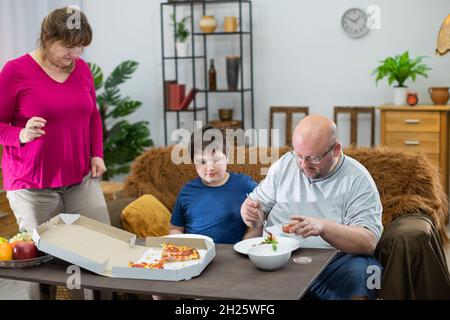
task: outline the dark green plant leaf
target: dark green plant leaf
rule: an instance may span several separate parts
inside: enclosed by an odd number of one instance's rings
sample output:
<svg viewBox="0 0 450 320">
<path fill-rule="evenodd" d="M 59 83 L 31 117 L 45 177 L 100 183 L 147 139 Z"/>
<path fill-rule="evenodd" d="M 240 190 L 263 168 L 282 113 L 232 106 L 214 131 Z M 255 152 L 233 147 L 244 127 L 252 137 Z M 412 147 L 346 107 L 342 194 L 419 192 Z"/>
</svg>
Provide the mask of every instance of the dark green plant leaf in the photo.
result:
<svg viewBox="0 0 450 320">
<path fill-rule="evenodd" d="M 183 18 L 179 21 L 178 22 L 175 20 L 175 16 L 173 13 L 171 16 L 172 22 L 172 26 L 176 29 L 174 30 L 175 34 L 175 40 L 181 42 L 185 42 L 190 33 L 189 32 L 186 25 L 187 21 L 190 19 L 190 15 Z"/>
<path fill-rule="evenodd" d="M 98 90 L 103 86 L 103 73 L 100 67 L 97 65 L 93 63 L 88 62 L 89 67 L 93 76 L 95 89 Z"/>
<path fill-rule="evenodd" d="M 118 86 L 130 78 L 132 73 L 136 70 L 138 63 L 133 61 L 125 61 L 115 68 L 104 84 L 103 88 L 103 92 L 97 92 L 97 101 L 102 119 L 104 134 L 104 159 L 107 169 L 102 179 L 108 180 L 118 174 L 125 174 L 129 172 L 130 163 L 148 147 L 152 146 L 153 142 L 150 138 L 150 131 L 148 127 L 148 122 L 142 121 L 131 124 L 124 117 L 129 115 L 136 111 L 142 104 L 140 101 L 136 101 L 122 95 Z M 100 68 L 94 64 L 89 65 L 98 77 L 104 77 Z M 102 86 L 96 87 L 96 91 L 100 91 Z"/>
<path fill-rule="evenodd" d="M 110 89 L 114 89 L 119 85 L 123 83 L 127 80 L 131 78 L 131 76 L 136 70 L 138 66 L 138 62 L 132 60 L 128 60 L 123 62 L 116 67 L 111 74 L 106 80 L 105 84 L 105 88 L 106 90 Z"/>
<path fill-rule="evenodd" d="M 415 81 L 418 74 L 422 76 L 427 77 L 427 71 L 432 69 L 424 64 L 420 64 L 425 57 L 423 56 L 419 56 L 414 59 L 411 58 L 408 51 L 407 51 L 394 57 L 389 57 L 379 62 L 380 64 L 372 73 L 372 75 L 376 75 L 376 84 L 378 84 L 378 81 L 386 77 L 388 78 L 388 82 L 390 86 L 395 80 L 399 86 L 403 86 L 406 81 L 410 78 Z"/>
<path fill-rule="evenodd" d="M 113 87 L 115 88 L 111 88 L 105 89 L 104 95 L 104 99 L 107 105 L 117 105 L 121 103 L 122 97 L 121 97 L 119 88 Z"/>
<path fill-rule="evenodd" d="M 142 102 L 138 101 L 121 101 L 110 114 L 113 118 L 124 117 L 129 115 L 136 111 L 142 104 Z"/>
</svg>

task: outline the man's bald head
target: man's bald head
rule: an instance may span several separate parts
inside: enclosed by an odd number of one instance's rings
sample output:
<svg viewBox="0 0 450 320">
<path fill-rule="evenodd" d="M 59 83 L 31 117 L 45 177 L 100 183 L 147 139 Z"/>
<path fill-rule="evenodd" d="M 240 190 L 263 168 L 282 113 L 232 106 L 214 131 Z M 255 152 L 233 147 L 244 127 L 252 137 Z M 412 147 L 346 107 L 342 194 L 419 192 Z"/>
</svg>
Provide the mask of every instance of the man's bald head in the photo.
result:
<svg viewBox="0 0 450 320">
<path fill-rule="evenodd" d="M 324 116 L 318 115 L 311 115 L 302 119 L 295 128 L 292 139 L 294 148 L 300 144 L 304 148 L 314 150 L 316 149 L 321 150 L 324 148 L 328 147 L 337 141 L 337 129 L 335 123 Z"/>
</svg>

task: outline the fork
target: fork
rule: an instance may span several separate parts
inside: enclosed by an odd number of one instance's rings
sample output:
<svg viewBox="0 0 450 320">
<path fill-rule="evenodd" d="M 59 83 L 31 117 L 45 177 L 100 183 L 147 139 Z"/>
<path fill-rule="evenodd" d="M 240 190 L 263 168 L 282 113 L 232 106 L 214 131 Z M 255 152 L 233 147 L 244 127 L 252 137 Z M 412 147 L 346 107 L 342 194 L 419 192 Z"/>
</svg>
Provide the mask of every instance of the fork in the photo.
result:
<svg viewBox="0 0 450 320">
<path fill-rule="evenodd" d="M 273 234 L 267 229 L 264 221 L 261 215 L 259 213 L 258 216 L 259 216 L 263 226 L 263 230 L 268 234 L 270 239 L 273 239 Z"/>
</svg>

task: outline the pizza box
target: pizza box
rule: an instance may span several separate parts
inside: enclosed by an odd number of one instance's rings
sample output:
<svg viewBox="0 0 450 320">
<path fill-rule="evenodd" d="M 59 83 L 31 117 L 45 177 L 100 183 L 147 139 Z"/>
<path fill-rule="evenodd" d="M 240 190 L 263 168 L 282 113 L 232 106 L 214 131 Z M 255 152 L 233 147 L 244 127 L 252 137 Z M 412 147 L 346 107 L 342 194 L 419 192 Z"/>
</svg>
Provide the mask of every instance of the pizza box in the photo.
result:
<svg viewBox="0 0 450 320">
<path fill-rule="evenodd" d="M 187 280 L 199 275 L 212 260 L 215 256 L 215 244 L 206 239 L 195 238 L 163 237 L 149 237 L 145 239 L 145 245 L 136 245 L 136 235 L 77 214 L 60 214 L 33 230 L 33 240 L 39 250 L 98 274 L 109 277 L 174 281 Z M 132 268 L 128 266 L 129 262 L 138 262 L 150 252 L 160 250 L 163 243 L 169 243 L 179 246 L 187 246 L 197 249 L 200 253 L 201 259 L 196 261 L 180 262 L 172 263 L 172 267 L 167 269 Z"/>
</svg>

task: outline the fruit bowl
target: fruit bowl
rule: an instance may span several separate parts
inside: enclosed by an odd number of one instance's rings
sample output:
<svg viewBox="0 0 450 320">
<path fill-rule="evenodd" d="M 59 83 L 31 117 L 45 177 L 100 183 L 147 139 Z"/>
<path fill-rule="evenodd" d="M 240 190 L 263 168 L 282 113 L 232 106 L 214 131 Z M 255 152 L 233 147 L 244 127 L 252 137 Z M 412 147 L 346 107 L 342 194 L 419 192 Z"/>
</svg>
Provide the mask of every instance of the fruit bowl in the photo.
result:
<svg viewBox="0 0 450 320">
<path fill-rule="evenodd" d="M 0 261 L 0 267 L 5 268 L 22 268 L 27 267 L 36 266 L 49 261 L 54 257 L 50 255 L 44 255 L 39 257 L 28 259 L 18 260 L 14 260 Z"/>
<path fill-rule="evenodd" d="M 32 235 L 26 231 L 21 231 L 9 240 L 0 236 L 0 267 L 9 268 L 21 268 L 39 265 L 52 259 L 53 257 L 44 253 L 39 251 L 32 239 Z"/>
</svg>

